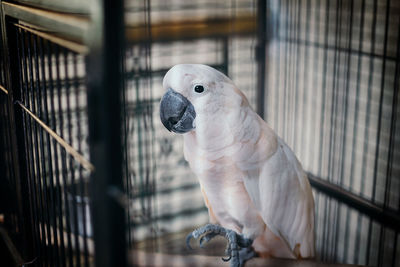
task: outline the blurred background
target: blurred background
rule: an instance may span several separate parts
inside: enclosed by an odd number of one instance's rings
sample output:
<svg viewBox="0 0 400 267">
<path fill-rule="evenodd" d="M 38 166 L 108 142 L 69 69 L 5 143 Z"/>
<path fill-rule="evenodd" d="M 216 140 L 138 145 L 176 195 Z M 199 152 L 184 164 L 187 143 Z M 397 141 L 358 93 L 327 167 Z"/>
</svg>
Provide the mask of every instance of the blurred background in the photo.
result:
<svg viewBox="0 0 400 267">
<path fill-rule="evenodd" d="M 162 79 L 167 70 L 178 63 L 199 63 L 209 65 L 227 74 L 246 95 L 253 107 L 291 147 L 309 175 L 315 199 L 317 261 L 378 266 L 400 266 L 400 125 L 399 121 L 400 1 L 394 0 L 265 0 L 208 0 L 78 1 L 22 0 L 18 1 L 1 1 L 0 114 L 0 223 L 1 245 L 12 256 L 5 258 L 11 266 L 33 261 L 34 266 L 119 266 L 128 264 L 124 259 L 128 254 L 130 265 L 141 265 L 134 251 L 183 255 L 191 254 L 222 255 L 225 246 L 210 245 L 209 249 L 189 251 L 185 248 L 184 238 L 191 230 L 208 222 L 208 215 L 197 180 L 183 157 L 182 136 L 169 133 L 159 120 L 159 101 L 163 94 Z"/>
</svg>

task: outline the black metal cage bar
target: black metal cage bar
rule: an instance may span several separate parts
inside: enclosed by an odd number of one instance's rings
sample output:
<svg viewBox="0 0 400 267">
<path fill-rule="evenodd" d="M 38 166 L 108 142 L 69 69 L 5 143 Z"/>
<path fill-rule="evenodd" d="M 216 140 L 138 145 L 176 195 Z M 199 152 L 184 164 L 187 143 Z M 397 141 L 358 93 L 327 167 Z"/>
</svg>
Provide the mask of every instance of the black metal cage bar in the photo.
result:
<svg viewBox="0 0 400 267">
<path fill-rule="evenodd" d="M 90 157 L 96 168 L 91 177 L 91 199 L 95 204 L 92 208 L 95 250 L 95 260 L 96 266 L 127 266 L 127 252 L 125 222 L 126 199 L 123 186 L 122 143 L 122 107 L 123 63 L 124 40 L 123 21 L 123 1 L 96 1 L 97 8 L 92 15 L 93 22 L 89 44 L 90 52 L 87 59 L 89 123 L 90 143 Z"/>
<path fill-rule="evenodd" d="M 1 74 L 7 77 L 2 85 L 8 93 L 7 103 L 2 108 L 10 107 L 11 113 L 2 122 L 9 124 L 2 129 L 14 132 L 12 136 L 16 139 L 15 143 L 8 140 L 3 143 L 13 147 L 10 151 L 19 151 L 12 159 L 13 169 L 18 171 L 19 179 L 15 179 L 15 175 L 8 173 L 7 178 L 12 180 L 19 186 L 9 191 L 15 194 L 22 194 L 24 199 L 4 199 L 22 205 L 18 216 L 6 216 L 7 220 L 14 217 L 23 222 L 23 225 L 13 224 L 17 227 L 16 243 L 26 263 L 31 262 L 38 266 L 89 266 L 93 260 L 93 242 L 88 238 L 92 236 L 88 195 L 88 182 L 93 166 L 89 161 L 87 116 L 86 91 L 85 57 L 69 49 L 72 43 L 67 41 L 63 47 L 58 37 L 47 34 L 35 34 L 39 31 L 26 27 L 11 17 L 6 16 L 3 4 L 2 11 L 3 46 L 7 47 L 3 63 L 7 66 Z M 78 46 L 72 46 L 74 50 L 78 50 Z"/>
</svg>

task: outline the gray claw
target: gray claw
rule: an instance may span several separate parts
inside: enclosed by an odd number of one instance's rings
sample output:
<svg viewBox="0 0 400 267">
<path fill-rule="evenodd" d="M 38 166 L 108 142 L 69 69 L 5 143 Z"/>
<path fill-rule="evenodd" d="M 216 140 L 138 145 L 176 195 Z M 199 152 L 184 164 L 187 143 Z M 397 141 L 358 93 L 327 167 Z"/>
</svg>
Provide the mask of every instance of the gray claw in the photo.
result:
<svg viewBox="0 0 400 267">
<path fill-rule="evenodd" d="M 204 244 L 208 243 L 209 241 L 218 235 L 218 233 L 216 233 L 210 232 L 212 233 L 208 233 L 201 237 L 199 241 L 201 249 L 202 247 L 203 249 Z"/>
<path fill-rule="evenodd" d="M 193 233 L 189 233 L 186 237 L 186 245 L 189 249 L 193 250 L 193 249 L 190 245 L 190 241 L 193 237 L 194 239 Z"/>
<path fill-rule="evenodd" d="M 221 259 L 226 262 L 230 260 L 231 260 L 232 256 L 231 255 L 227 258 L 223 258 L 223 256 Z"/>
</svg>

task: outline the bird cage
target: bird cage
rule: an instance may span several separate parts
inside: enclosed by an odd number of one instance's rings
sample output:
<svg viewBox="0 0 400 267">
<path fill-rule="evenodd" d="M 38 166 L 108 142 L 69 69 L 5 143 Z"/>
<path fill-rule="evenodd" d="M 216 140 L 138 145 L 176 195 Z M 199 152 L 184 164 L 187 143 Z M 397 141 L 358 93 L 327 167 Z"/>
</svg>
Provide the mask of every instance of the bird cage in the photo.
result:
<svg viewBox="0 0 400 267">
<path fill-rule="evenodd" d="M 169 133 L 160 122 L 159 102 L 163 94 L 162 79 L 171 66 L 181 63 L 197 63 L 209 65 L 226 74 L 248 98 L 250 104 L 293 150 L 307 174 L 313 190 L 315 206 L 316 261 L 377 266 L 398 266 L 400 262 L 400 171 L 399 95 L 400 59 L 400 2 L 396 0 L 328 0 L 324 1 L 304 0 L 241 0 L 219 1 L 212 0 L 78 1 L 21 0 L 17 1 L 1 1 L 0 100 L 0 243 L 8 253 L 4 263 L 11 266 L 30 264 L 34 266 L 122 266 L 135 265 L 178 266 L 191 264 L 218 265 L 217 256 L 223 256 L 225 243 L 220 239 L 194 251 L 186 248 L 185 237 L 190 231 L 209 222 L 208 214 L 197 179 L 184 159 L 182 136 Z"/>
</svg>

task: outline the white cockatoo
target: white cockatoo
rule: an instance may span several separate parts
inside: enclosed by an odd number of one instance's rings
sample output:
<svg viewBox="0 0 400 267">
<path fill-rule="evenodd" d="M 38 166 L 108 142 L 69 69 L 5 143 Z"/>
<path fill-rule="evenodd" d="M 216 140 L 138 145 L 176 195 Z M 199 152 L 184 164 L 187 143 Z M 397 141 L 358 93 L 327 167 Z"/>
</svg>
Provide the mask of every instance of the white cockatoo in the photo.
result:
<svg viewBox="0 0 400 267">
<path fill-rule="evenodd" d="M 167 91 L 160 102 L 160 118 L 165 127 L 171 131 L 183 134 L 184 142 L 184 156 L 191 168 L 198 178 L 210 218 L 210 224 L 195 230 L 188 235 L 187 242 L 193 237 L 200 238 L 200 246 L 217 235 L 224 235 L 228 240 L 227 254 L 233 266 L 240 266 L 246 260 L 256 254 L 264 257 L 297 258 L 309 258 L 315 256 L 314 239 L 314 202 L 311 188 L 307 177 L 295 155 L 285 143 L 251 107 L 245 96 L 228 77 L 215 69 L 205 65 L 195 64 L 181 64 L 175 66 L 168 71 L 163 80 L 163 88 Z"/>
</svg>

